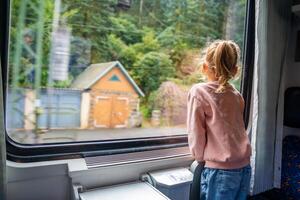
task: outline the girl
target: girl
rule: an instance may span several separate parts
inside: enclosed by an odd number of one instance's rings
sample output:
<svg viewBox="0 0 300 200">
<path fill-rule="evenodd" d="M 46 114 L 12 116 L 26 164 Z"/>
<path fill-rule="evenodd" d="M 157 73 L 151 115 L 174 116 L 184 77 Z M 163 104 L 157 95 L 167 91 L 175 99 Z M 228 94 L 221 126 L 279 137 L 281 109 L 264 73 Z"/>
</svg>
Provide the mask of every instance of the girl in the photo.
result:
<svg viewBox="0 0 300 200">
<path fill-rule="evenodd" d="M 202 70 L 206 76 L 208 81 L 207 83 L 200 83 L 193 86 L 189 92 L 188 97 L 188 110 L 187 125 L 189 140 L 189 145 L 191 153 L 198 162 L 206 162 L 201 176 L 201 200 L 245 200 L 249 191 L 251 172 L 250 164 L 251 148 L 244 124 L 243 120 L 244 100 L 240 94 L 229 82 L 237 73 L 238 69 L 237 65 L 239 57 L 239 50 L 238 45 L 231 41 L 216 41 L 208 46 Z"/>
</svg>

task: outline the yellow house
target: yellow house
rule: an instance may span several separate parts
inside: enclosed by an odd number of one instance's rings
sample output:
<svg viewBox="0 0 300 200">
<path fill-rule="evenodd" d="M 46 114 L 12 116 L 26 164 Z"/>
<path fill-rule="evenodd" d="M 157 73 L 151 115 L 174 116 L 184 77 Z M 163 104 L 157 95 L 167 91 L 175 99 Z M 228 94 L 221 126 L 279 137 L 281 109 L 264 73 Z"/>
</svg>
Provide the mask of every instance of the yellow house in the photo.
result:
<svg viewBox="0 0 300 200">
<path fill-rule="evenodd" d="M 88 67 L 76 78 L 71 87 L 79 89 L 88 90 L 90 95 L 89 118 L 88 126 L 91 128 L 121 128 L 130 127 L 129 120 L 134 118 L 134 116 L 139 110 L 139 97 L 144 95 L 144 94 L 119 61 L 112 62 L 93 64 Z"/>
</svg>

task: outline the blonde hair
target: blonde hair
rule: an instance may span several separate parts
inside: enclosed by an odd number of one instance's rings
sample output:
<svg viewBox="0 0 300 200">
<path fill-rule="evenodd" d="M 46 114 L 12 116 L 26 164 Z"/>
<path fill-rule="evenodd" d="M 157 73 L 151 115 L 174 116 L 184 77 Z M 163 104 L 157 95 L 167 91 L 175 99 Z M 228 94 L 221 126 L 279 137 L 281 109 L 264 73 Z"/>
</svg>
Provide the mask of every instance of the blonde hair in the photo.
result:
<svg viewBox="0 0 300 200">
<path fill-rule="evenodd" d="M 233 78 L 236 74 L 235 67 L 237 67 L 238 62 L 239 58 L 240 50 L 238 46 L 235 42 L 228 40 L 217 40 L 208 45 L 206 51 L 205 60 L 209 68 L 214 70 L 214 72 L 217 79 L 218 77 L 219 86 L 216 91 L 216 93 L 221 93 L 225 91 L 227 85 L 229 84 L 228 81 Z"/>
</svg>

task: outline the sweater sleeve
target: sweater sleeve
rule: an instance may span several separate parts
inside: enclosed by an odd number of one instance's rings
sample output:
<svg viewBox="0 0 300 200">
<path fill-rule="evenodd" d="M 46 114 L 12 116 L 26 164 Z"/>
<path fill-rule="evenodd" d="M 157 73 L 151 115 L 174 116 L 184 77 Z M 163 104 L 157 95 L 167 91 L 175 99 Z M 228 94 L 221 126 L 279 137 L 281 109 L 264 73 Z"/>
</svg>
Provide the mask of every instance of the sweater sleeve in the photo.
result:
<svg viewBox="0 0 300 200">
<path fill-rule="evenodd" d="M 203 105 L 203 102 L 199 101 L 196 97 L 189 93 L 188 95 L 187 112 L 187 125 L 188 139 L 189 147 L 193 157 L 198 161 L 203 161 L 204 148 L 205 148 L 207 138 L 206 138 L 205 117 Z"/>
<path fill-rule="evenodd" d="M 243 97 L 240 93 L 238 96 L 239 96 L 239 100 L 242 113 L 243 111 L 244 113 L 245 102 Z"/>
</svg>

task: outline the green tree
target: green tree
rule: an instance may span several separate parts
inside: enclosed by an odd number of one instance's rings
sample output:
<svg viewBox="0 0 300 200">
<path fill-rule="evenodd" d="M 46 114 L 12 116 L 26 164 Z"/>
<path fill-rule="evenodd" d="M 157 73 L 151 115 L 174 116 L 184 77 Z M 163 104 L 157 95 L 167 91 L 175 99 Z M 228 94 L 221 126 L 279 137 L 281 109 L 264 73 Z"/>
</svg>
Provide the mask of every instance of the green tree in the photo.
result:
<svg viewBox="0 0 300 200">
<path fill-rule="evenodd" d="M 201 49 L 205 44 L 209 40 L 225 38 L 225 32 L 228 15 L 229 3 L 235 2 L 237 6 L 235 31 L 234 38 L 242 47 L 245 9 L 246 0 L 227 0 L 223 1 L 217 0 L 131 0 L 131 7 L 128 9 L 117 8 L 118 0 L 63 0 L 61 9 L 60 22 L 65 24 L 71 28 L 73 37 L 76 41 L 72 43 L 71 49 L 70 76 L 71 79 L 78 75 L 81 71 L 91 63 L 108 62 L 106 61 L 119 60 L 126 68 L 126 69 L 139 78 L 136 68 L 144 60 L 150 58 L 154 51 L 159 55 L 165 55 L 171 63 L 172 67 L 176 72 L 169 75 L 173 78 L 182 78 L 179 72 L 181 62 L 187 50 L 196 49 Z M 54 5 L 54 0 L 44 0 L 46 1 L 43 47 L 42 78 L 42 86 L 47 86 L 47 79 L 49 68 L 49 54 L 51 46 L 51 36 Z M 28 77 L 32 72 L 32 59 L 29 53 L 24 50 L 21 59 L 21 66 L 19 79 L 20 85 L 29 87 L 32 81 Z M 16 39 L 16 34 L 21 30 L 17 30 L 17 22 L 21 0 L 14 0 L 12 3 L 11 22 L 12 26 L 11 30 L 10 57 L 13 58 Z M 33 50 L 34 48 L 36 31 L 34 27 L 37 17 L 34 15 L 35 11 L 31 6 L 27 6 L 27 14 L 25 24 L 24 31 L 33 37 Z M 32 0 L 32 4 L 39 5 L 39 0 Z M 80 65 L 80 70 L 74 69 L 75 65 Z M 75 50 L 81 46 L 84 46 L 84 53 L 81 49 Z M 78 46 L 72 44 L 77 42 L 80 41 Z"/>
<path fill-rule="evenodd" d="M 112 23 L 111 26 L 111 28 L 115 35 L 118 37 L 127 44 L 132 44 L 140 42 L 142 38 L 143 32 L 131 21 L 129 20 L 133 20 L 132 17 L 129 16 L 124 14 L 120 14 L 119 16 L 115 17 L 111 17 L 110 19 Z"/>
<path fill-rule="evenodd" d="M 152 91 L 153 91 L 159 88 L 160 84 L 164 81 L 169 77 L 173 77 L 175 73 L 175 69 L 172 64 L 172 62 L 169 58 L 169 56 L 163 53 L 154 52 L 150 52 L 146 54 L 137 62 L 132 70 L 132 74 L 134 78 L 138 83 L 143 91 L 147 95 Z"/>
<path fill-rule="evenodd" d="M 118 0 L 107 0 L 103 1 L 95 0 L 65 0 L 64 2 L 65 8 L 64 12 L 72 10 L 77 10 L 77 12 L 67 19 L 67 24 L 72 28 L 72 32 L 73 36 L 80 37 L 87 40 L 91 41 L 91 63 L 105 62 L 110 58 L 109 53 L 109 47 L 107 43 L 108 38 L 107 37 L 116 30 L 111 28 L 113 16 L 115 16 L 116 11 L 115 8 Z"/>
<path fill-rule="evenodd" d="M 140 54 L 144 54 L 153 51 L 160 51 L 160 44 L 156 38 L 156 36 L 154 30 L 150 28 L 146 27 L 145 26 L 143 30 L 144 34 L 142 38 L 142 41 L 133 45 L 132 48 L 134 48 L 136 52 L 137 52 Z"/>
<path fill-rule="evenodd" d="M 34 73 L 36 58 L 34 54 L 36 53 L 37 28 L 38 18 L 39 1 L 32 1 L 30 5 L 28 3 L 25 8 L 25 18 L 20 19 L 19 17 L 21 6 L 21 0 L 12 1 L 11 21 L 10 40 L 10 57 L 9 82 L 11 85 L 12 75 L 17 76 L 18 82 L 18 87 L 33 87 L 33 80 L 29 80 Z M 47 86 L 48 66 L 48 58 L 50 50 L 50 44 L 52 24 L 53 12 L 54 5 L 53 1 L 45 1 L 45 8 L 44 13 L 42 13 L 44 20 L 43 33 L 44 31 L 42 44 L 43 48 L 42 57 L 42 63 L 40 67 L 41 69 L 41 86 Z M 15 51 L 18 46 L 21 46 L 21 57 L 16 59 L 20 60 L 19 73 L 17 74 L 13 74 L 13 70 L 16 66 L 14 62 Z M 17 43 L 17 33 L 22 33 L 21 43 Z M 23 22 L 23 30 L 18 30 L 18 24 Z"/>
</svg>

